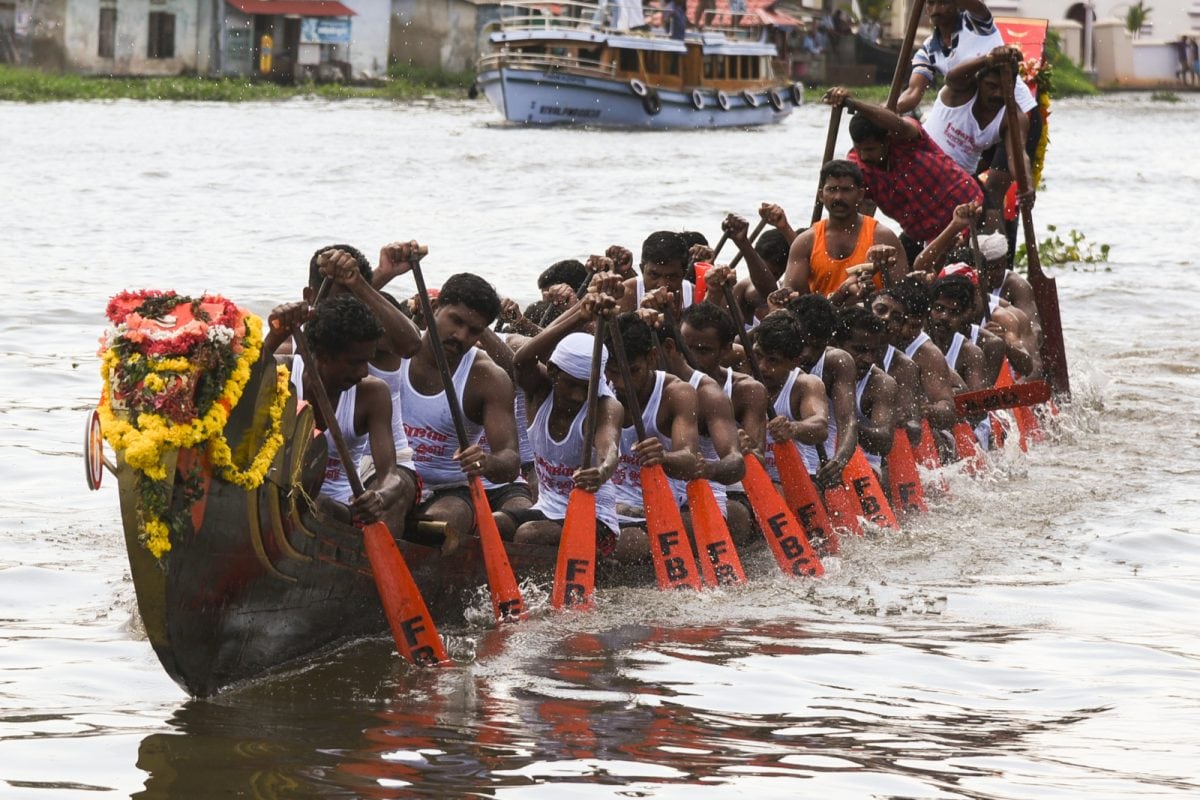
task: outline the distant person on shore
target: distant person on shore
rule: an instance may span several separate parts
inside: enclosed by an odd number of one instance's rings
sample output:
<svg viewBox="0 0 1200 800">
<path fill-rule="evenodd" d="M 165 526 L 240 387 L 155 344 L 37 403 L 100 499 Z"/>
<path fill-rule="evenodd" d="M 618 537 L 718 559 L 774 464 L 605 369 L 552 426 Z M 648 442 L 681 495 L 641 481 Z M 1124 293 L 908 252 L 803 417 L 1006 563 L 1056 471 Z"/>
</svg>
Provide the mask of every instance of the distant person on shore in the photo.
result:
<svg viewBox="0 0 1200 800">
<path fill-rule="evenodd" d="M 1178 69 L 1175 75 L 1183 86 L 1195 85 L 1195 66 L 1198 60 L 1197 49 L 1197 43 L 1195 39 L 1186 35 L 1181 35 L 1180 39 L 1175 44 L 1178 61 Z"/>
<path fill-rule="evenodd" d="M 976 180 L 947 156 L 917 120 L 900 116 L 884 107 L 856 100 L 848 89 L 838 86 L 826 93 L 824 101 L 834 107 L 843 107 L 855 115 L 848 126 L 853 145 L 847 159 L 858 165 L 865 180 L 865 198 L 902 226 L 901 240 L 909 264 L 915 259 L 925 243 L 936 237 L 950 221 L 957 205 L 970 202 L 983 203 L 983 192 Z M 874 210 L 864 205 L 863 212 L 869 214 Z"/>
<path fill-rule="evenodd" d="M 863 172 L 857 164 L 847 160 L 832 160 L 823 166 L 820 175 L 821 200 L 829 215 L 798 236 L 791 245 L 783 285 L 801 294 L 812 292 L 828 297 L 837 305 L 861 301 L 872 291 L 883 288 L 885 282 L 892 283 L 903 278 L 908 270 L 908 262 L 897 234 L 860 211 L 866 189 Z M 884 268 L 864 278 L 848 270 L 868 264 Z"/>
</svg>

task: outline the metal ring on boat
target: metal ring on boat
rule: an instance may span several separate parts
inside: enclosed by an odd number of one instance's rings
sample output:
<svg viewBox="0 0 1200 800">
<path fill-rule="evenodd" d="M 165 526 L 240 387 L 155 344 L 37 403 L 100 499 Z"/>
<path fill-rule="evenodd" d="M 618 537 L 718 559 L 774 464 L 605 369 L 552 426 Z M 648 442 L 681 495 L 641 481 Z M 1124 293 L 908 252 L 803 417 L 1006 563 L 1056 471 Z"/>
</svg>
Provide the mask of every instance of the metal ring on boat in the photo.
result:
<svg viewBox="0 0 1200 800">
<path fill-rule="evenodd" d="M 767 98 L 769 103 L 774 110 L 781 111 L 785 102 L 785 98 L 780 90 L 776 88 L 772 88 L 768 91 Z"/>
<path fill-rule="evenodd" d="M 761 101 L 758 95 L 748 90 L 741 91 L 741 96 L 749 107 L 756 108 L 760 105 Z"/>
<path fill-rule="evenodd" d="M 730 109 L 730 102 L 728 96 L 723 91 L 717 90 L 716 97 L 717 103 L 721 109 L 726 111 Z"/>
<path fill-rule="evenodd" d="M 84 446 L 86 482 L 89 489 L 93 491 L 100 489 L 104 470 L 103 439 L 100 418 L 97 410 L 93 409 L 86 420 Z"/>
<path fill-rule="evenodd" d="M 633 93 L 640 98 L 643 98 L 647 96 L 649 90 L 645 83 L 635 77 L 629 81 L 629 86 Z"/>
<path fill-rule="evenodd" d="M 654 116 L 658 114 L 662 109 L 662 103 L 658 92 L 653 88 L 648 88 L 647 94 L 641 98 L 642 105 L 647 114 Z"/>
<path fill-rule="evenodd" d="M 797 83 L 792 84 L 790 92 L 792 101 L 796 106 L 800 106 L 803 104 L 804 96 L 804 87 L 802 83 L 797 82 Z"/>
<path fill-rule="evenodd" d="M 693 105 L 696 110 L 703 110 L 705 103 L 703 93 L 698 89 L 694 89 L 691 94 L 691 100 Z"/>
</svg>

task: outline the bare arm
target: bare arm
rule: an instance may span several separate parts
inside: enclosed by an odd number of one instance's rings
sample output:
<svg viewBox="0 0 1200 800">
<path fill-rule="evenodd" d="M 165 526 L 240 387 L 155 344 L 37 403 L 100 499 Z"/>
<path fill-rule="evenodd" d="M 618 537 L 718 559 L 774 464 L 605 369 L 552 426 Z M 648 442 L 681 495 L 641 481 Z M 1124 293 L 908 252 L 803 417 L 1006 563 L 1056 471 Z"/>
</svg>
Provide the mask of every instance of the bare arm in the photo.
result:
<svg viewBox="0 0 1200 800">
<path fill-rule="evenodd" d="M 366 522 L 379 522 L 385 509 L 397 501 L 402 487 L 395 465 L 396 457 L 392 428 L 392 400 L 389 388 L 379 379 L 367 378 L 358 384 L 356 399 L 356 429 L 361 421 L 366 429 L 372 458 L 376 468 L 376 476 L 372 486 L 352 501 L 351 508 L 354 514 Z M 347 465 L 345 469 L 353 469 L 358 465 Z"/>
<path fill-rule="evenodd" d="M 764 450 L 768 404 L 768 395 L 764 386 L 754 379 L 744 379 L 735 383 L 733 392 L 734 396 L 736 420 L 741 430 L 747 437 L 750 448 L 760 453 Z"/>
<path fill-rule="evenodd" d="M 928 78 L 914 70 L 910 77 L 908 85 L 900 95 L 897 106 L 897 111 L 902 114 L 910 113 L 919 105 L 930 82 Z"/>
<path fill-rule="evenodd" d="M 601 397 L 597 409 L 597 418 L 594 442 L 595 456 L 592 467 L 587 470 L 577 470 L 573 477 L 577 486 L 591 492 L 598 491 L 601 486 L 610 479 L 616 468 L 618 461 L 619 439 L 624 410 L 616 399 L 611 397 Z"/>
<path fill-rule="evenodd" d="M 980 213 L 979 203 L 970 202 L 956 207 L 951 220 L 943 231 L 918 255 L 913 264 L 913 270 L 935 274 L 963 231 Z"/>
<path fill-rule="evenodd" d="M 920 135 L 920 128 L 915 122 L 910 122 L 883 106 L 865 102 L 855 99 L 850 91 L 843 87 L 835 87 L 827 92 L 824 98 L 824 102 L 834 107 L 842 106 L 852 113 L 860 114 L 880 128 L 901 139 L 908 140 L 917 139 Z"/>
<path fill-rule="evenodd" d="M 698 403 L 696 392 L 687 382 L 676 380 L 665 389 L 665 398 L 668 412 L 671 416 L 670 428 L 672 449 L 663 455 L 663 467 L 668 476 L 681 479 L 688 479 L 695 475 L 699 464 L 698 451 L 698 441 L 699 437 L 697 425 Z"/>
<path fill-rule="evenodd" d="M 738 433 L 732 405 L 720 387 L 713 380 L 704 380 L 697 395 L 701 413 L 718 458 L 716 462 L 702 461 L 699 477 L 725 485 L 729 485 L 741 480 L 745 471 L 743 458 L 738 443 Z"/>
<path fill-rule="evenodd" d="M 922 416 L 929 419 L 932 426 L 942 429 L 949 429 L 958 421 L 953 402 L 953 374 L 940 350 L 932 343 L 928 342 L 918 350 L 913 359 L 920 369 L 921 386 L 925 396 L 925 401 L 922 406 Z"/>
<path fill-rule="evenodd" d="M 845 352 L 829 350 L 825 365 L 832 410 L 837 426 L 838 436 L 837 447 L 829 462 L 821 467 L 817 476 L 820 482 L 826 483 L 839 479 L 843 470 L 853 456 L 858 444 L 858 426 L 855 396 L 856 376 L 853 360 Z"/>
<path fill-rule="evenodd" d="M 788 264 L 781 285 L 801 294 L 809 293 L 809 278 L 811 266 L 811 258 L 814 235 L 810 229 L 799 235 L 793 242 L 789 250 Z"/>
<path fill-rule="evenodd" d="M 828 406 L 824 385 L 818 378 L 804 374 L 795 383 L 790 400 L 793 420 L 777 417 L 768 422 L 767 429 L 775 440 L 785 440 L 790 439 L 804 444 L 815 445 L 824 441 L 828 434 Z"/>
<path fill-rule="evenodd" d="M 874 454 L 886 455 L 890 452 L 894 439 L 894 432 L 898 416 L 897 399 L 897 383 L 892 377 L 875 367 L 864 397 L 864 405 L 869 405 L 869 411 L 865 418 L 859 420 L 859 442 L 864 450 Z"/>
<path fill-rule="evenodd" d="M 520 460 L 514 408 L 514 388 L 508 373 L 485 357 L 477 356 L 468 381 L 467 395 L 463 400 L 464 412 L 468 418 L 482 424 L 491 453 L 484 453 L 477 443 L 461 451 L 457 457 L 468 476 L 480 475 L 495 483 L 506 483 L 515 480 L 519 472 Z"/>
</svg>

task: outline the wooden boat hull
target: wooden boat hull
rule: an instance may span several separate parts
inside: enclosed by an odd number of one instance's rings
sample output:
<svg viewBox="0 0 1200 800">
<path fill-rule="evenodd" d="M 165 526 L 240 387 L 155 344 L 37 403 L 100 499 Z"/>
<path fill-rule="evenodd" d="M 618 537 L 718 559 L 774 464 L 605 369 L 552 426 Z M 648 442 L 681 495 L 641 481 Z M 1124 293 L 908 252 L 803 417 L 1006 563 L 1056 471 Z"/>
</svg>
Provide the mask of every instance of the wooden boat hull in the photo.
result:
<svg viewBox="0 0 1200 800">
<path fill-rule="evenodd" d="M 173 509 L 190 515 L 192 524 L 181 534 L 171 534 L 171 550 L 158 560 L 140 542 L 140 499 L 135 471 L 118 458 L 117 473 L 128 554 L 139 608 L 149 640 L 168 674 L 192 695 L 203 696 L 302 659 L 337 643 L 385 632 L 387 628 L 359 531 L 315 511 L 306 500 L 325 463 L 324 437 L 312 438 L 312 410 L 297 408 L 293 397 L 284 412 L 285 440 L 265 483 L 252 493 L 216 477 L 193 453 L 182 452 L 178 462 L 199 463 L 207 487 L 199 503 L 184 508 L 177 478 Z M 433 614 L 440 623 L 460 621 L 465 607 L 486 579 L 478 540 L 468 536 L 452 553 L 435 545 L 401 541 L 399 546 Z M 231 444 L 253 433 L 254 410 L 269 404 L 275 391 L 274 374 L 259 367 L 225 430 Z M 508 544 L 509 559 L 521 577 L 551 575 L 557 550 L 552 547 Z"/>
</svg>

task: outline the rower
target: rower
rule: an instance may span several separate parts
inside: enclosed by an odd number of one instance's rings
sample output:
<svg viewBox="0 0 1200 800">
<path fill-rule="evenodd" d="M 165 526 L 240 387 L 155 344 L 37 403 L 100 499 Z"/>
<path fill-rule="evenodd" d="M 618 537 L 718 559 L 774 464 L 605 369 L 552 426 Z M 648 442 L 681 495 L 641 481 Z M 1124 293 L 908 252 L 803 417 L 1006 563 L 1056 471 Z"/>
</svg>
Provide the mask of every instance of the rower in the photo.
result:
<svg viewBox="0 0 1200 800">
<path fill-rule="evenodd" d="M 474 529 L 474 512 L 467 482 L 476 475 L 499 485 L 516 480 L 520 462 L 514 412 L 514 388 L 507 372 L 476 346 L 484 336 L 496 336 L 488 329 L 500 310 L 500 301 L 492 285 L 472 273 L 458 273 L 447 279 L 440 289 L 432 327 L 425 331 L 419 351 L 401 364 L 405 432 L 414 450 L 414 460 L 423 490 L 415 514 L 448 523 L 452 529 L 465 532 Z M 456 446 L 456 432 L 433 347 L 443 348 L 463 412 L 463 419 L 469 443 L 464 450 Z M 479 438 L 486 432 L 490 453 L 479 446 Z"/>
<path fill-rule="evenodd" d="M 829 410 L 827 438 L 819 445 L 828 459 L 816 473 L 817 484 L 821 487 L 835 486 L 841 482 L 843 471 L 853 456 L 858 445 L 858 428 L 855 407 L 856 371 L 853 359 L 845 352 L 831 345 L 837 323 L 836 313 L 829 300 L 818 294 L 806 294 L 789 302 L 789 309 L 795 316 L 801 332 L 801 351 L 797 363 L 805 372 L 821 380 L 829 402 Z"/>
<path fill-rule="evenodd" d="M 728 370 L 720 381 L 691 365 L 678 344 L 680 332 L 663 323 L 659 331 L 660 346 L 667 369 L 673 375 L 688 382 L 696 391 L 700 459 L 697 471 L 689 478 L 709 481 L 718 506 L 732 535 L 743 540 L 749 537 L 752 520 L 741 505 L 727 506 L 727 487 L 739 485 L 745 471 L 737 423 L 731 398 L 733 387 L 733 372 Z M 684 314 L 706 307 L 720 314 L 719 309 L 706 303 L 692 305 Z M 656 295 L 648 295 L 645 302 L 653 303 Z M 732 319 L 728 333 L 732 336 Z"/>
<path fill-rule="evenodd" d="M 332 296 L 313 309 L 305 302 L 277 306 L 269 315 L 269 332 L 263 343 L 263 358 L 271 358 L 279 345 L 293 334 L 304 336 L 314 359 L 308 366 L 298 354 L 291 357 L 291 382 L 298 401 L 313 396 L 313 379 L 305 370 L 310 366 L 319 377 L 333 407 L 335 420 L 324 419 L 318 406 L 314 411 L 317 430 L 325 431 L 328 453 L 317 508 L 347 523 L 356 521 L 367 524 L 397 518 L 396 506 L 412 496 L 400 479 L 395 463 L 395 448 L 392 436 L 392 407 L 390 390 L 385 382 L 368 374 L 369 361 L 375 356 L 384 329 L 365 304 L 349 293 Z M 355 498 L 348 474 L 369 450 L 375 465 L 374 483 Z M 355 464 L 343 465 L 329 428 L 337 424 Z M 388 527 L 394 537 L 403 533 Z"/>
<path fill-rule="evenodd" d="M 870 311 L 860 306 L 851 306 L 839 312 L 835 343 L 853 359 L 857 378 L 855 388 L 856 413 L 858 422 L 858 440 L 872 469 L 882 478 L 882 460 L 891 451 L 898 414 L 896 381 L 880 367 L 887 347 L 884 337 L 885 324 Z"/>
<path fill-rule="evenodd" d="M 640 472 L 642 466 L 661 465 L 668 478 L 678 507 L 684 508 L 687 501 L 685 481 L 696 475 L 699 469 L 696 391 L 687 382 L 656 369 L 657 353 L 652 343 L 651 328 L 637 313 L 624 313 L 611 323 L 619 326 L 632 384 L 626 385 L 612 351 L 614 344 L 611 337 L 605 342 L 609 352 L 606 375 L 624 409 L 618 464 L 612 478 L 616 487 L 618 520 L 621 526 L 617 549 L 620 560 L 646 555 L 649 543 Z M 637 397 L 648 438 L 638 442 L 628 396 Z"/>
<path fill-rule="evenodd" d="M 946 363 L 958 378 L 954 386 L 955 393 L 963 391 L 976 391 L 988 387 L 985 377 L 985 364 L 982 350 L 959 330 L 962 322 L 968 318 L 975 306 L 975 289 L 968 277 L 958 274 L 939 278 L 929 287 L 930 311 L 925 330 L 933 343 L 943 353 Z"/>
<path fill-rule="evenodd" d="M 594 336 L 584 330 L 604 308 L 613 308 L 616 302 L 608 295 L 592 291 L 536 336 L 524 343 L 513 358 L 518 387 L 526 393 L 529 418 L 519 422 L 528 428 L 538 485 L 538 501 L 527 510 L 496 511 L 494 515 L 502 537 L 518 541 L 553 545 L 559 543 L 572 489 L 577 487 L 596 494 L 597 552 L 602 556 L 611 555 L 617 542 L 616 489 L 609 481 L 617 466 L 622 410 L 606 381 L 600 380 L 594 439 L 596 458 L 593 466 L 581 470 L 584 448 L 593 445 L 585 440 L 585 422 Z M 601 377 L 607 359 L 602 350 Z"/>
<path fill-rule="evenodd" d="M 646 293 L 664 287 L 673 294 L 673 312 L 677 316 L 693 303 L 695 286 L 684 278 L 688 263 L 688 248 L 681 234 L 669 231 L 658 231 L 648 236 L 642 245 L 640 267 L 643 275 L 625 280 L 624 292 L 619 301 L 621 313 L 631 311 L 639 307 Z"/>
<path fill-rule="evenodd" d="M 828 297 L 836 296 L 835 305 L 844 297 L 850 277 L 848 269 L 869 262 L 876 263 L 886 271 L 889 284 L 899 281 L 908 272 L 908 262 L 898 237 L 892 230 L 860 212 L 866 189 L 863 172 L 858 165 L 846 160 L 833 160 L 823 166 L 820 175 L 821 201 L 829 215 L 798 236 L 792 243 L 783 284 L 801 294 L 812 292 Z M 885 283 L 882 271 L 874 275 L 875 289 L 881 289 Z M 891 249 L 882 251 L 881 245 Z"/>
<path fill-rule="evenodd" d="M 742 453 L 756 452 L 760 457 L 764 456 L 768 400 L 766 390 L 762 384 L 750 376 L 721 365 L 732 350 L 736 333 L 734 320 L 721 308 L 707 302 L 694 305 L 684 312 L 680 325 L 680 336 L 691 354 L 693 367 L 715 381 L 730 400 L 737 431 L 739 448 Z M 736 541 L 741 542 L 742 531 L 751 531 L 752 510 L 745 492 L 739 483 L 726 487 L 729 528 Z M 740 527 L 743 517 L 748 525 L 745 529 Z"/>
<path fill-rule="evenodd" d="M 753 347 L 769 402 L 766 445 L 793 440 L 798 445 L 807 470 L 812 475 L 816 475 L 821 465 L 813 445 L 822 445 L 829 434 L 828 403 L 824 384 L 820 379 L 804 372 L 799 363 L 805 348 L 803 330 L 793 314 L 786 310 L 769 314 L 757 328 Z M 781 479 L 772 448 L 766 447 L 764 463 L 773 481 L 779 485 Z"/>
</svg>

